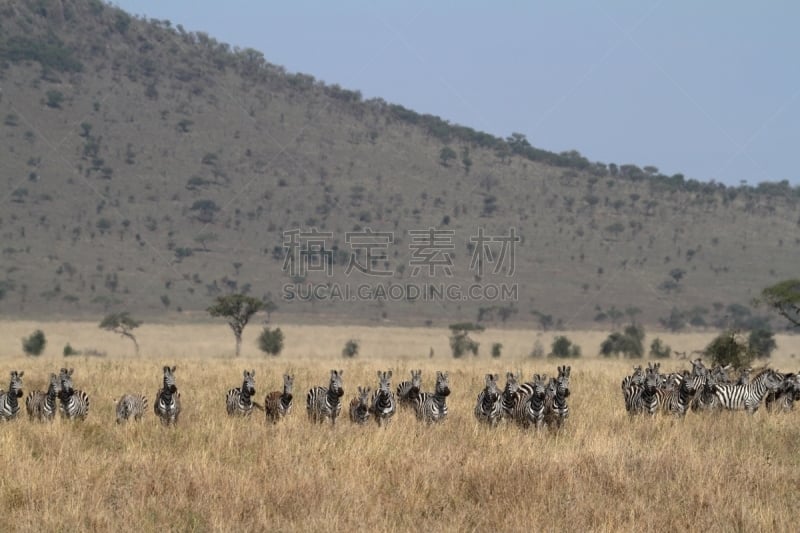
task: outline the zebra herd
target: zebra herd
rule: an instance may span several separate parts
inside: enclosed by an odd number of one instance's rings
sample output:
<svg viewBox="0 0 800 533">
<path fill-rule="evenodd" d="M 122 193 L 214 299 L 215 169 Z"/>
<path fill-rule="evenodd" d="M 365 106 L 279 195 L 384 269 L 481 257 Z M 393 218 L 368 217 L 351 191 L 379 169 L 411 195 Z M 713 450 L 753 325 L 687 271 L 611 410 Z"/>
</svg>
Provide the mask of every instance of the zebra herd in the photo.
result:
<svg viewBox="0 0 800 533">
<path fill-rule="evenodd" d="M 61 368 L 58 374 L 51 374 L 47 391 L 33 391 L 28 394 L 25 403 L 30 420 L 45 421 L 52 421 L 58 411 L 65 419 L 84 420 L 89 415 L 90 397 L 86 392 L 74 388 L 72 378 L 75 369 Z M 165 425 L 176 424 L 181 410 L 180 395 L 175 384 L 175 367 L 164 366 L 163 371 L 163 386 L 157 392 L 154 404 L 154 413 Z M 6 421 L 16 418 L 20 410 L 18 400 L 23 394 L 22 389 L 23 385 L 22 378 L 25 372 L 11 371 L 11 380 L 8 392 L 0 390 L 0 421 Z M 117 424 L 129 419 L 139 420 L 144 414 L 147 408 L 147 398 L 141 394 L 125 393 L 116 403 Z"/>
<path fill-rule="evenodd" d="M 634 367 L 633 373 L 622 380 L 621 386 L 626 410 L 631 415 L 643 414 L 654 415 L 659 412 L 668 413 L 682 418 L 688 411 L 744 410 L 752 414 L 763 403 L 769 411 L 791 411 L 795 400 L 800 400 L 800 375 L 793 373 L 780 373 L 766 366 L 753 374 L 751 369 L 744 369 L 737 380 L 730 379 L 729 373 L 730 367 L 717 365 L 708 369 L 699 358 L 691 362 L 693 369 L 667 374 L 660 373 L 660 363 L 650 364 L 644 369 L 640 366 Z"/>
<path fill-rule="evenodd" d="M 570 394 L 571 366 L 558 366 L 557 377 L 548 378 L 543 374 L 534 374 L 531 382 L 520 383 L 520 373 L 507 372 L 505 387 L 501 393 L 498 386 L 499 374 L 486 374 L 485 379 L 485 387 L 478 395 L 474 412 L 476 419 L 494 427 L 504 418 L 514 421 L 521 427 L 541 429 L 547 427 L 554 429 L 560 429 L 570 414 L 567 399 Z"/>
</svg>

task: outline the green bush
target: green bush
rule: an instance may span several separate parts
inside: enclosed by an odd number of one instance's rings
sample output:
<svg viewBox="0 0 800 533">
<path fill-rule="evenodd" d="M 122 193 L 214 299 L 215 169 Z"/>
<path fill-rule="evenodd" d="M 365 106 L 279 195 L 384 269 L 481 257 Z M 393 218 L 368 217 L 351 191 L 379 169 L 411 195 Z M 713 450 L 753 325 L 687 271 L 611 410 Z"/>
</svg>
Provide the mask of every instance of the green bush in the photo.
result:
<svg viewBox="0 0 800 533">
<path fill-rule="evenodd" d="M 777 345 L 774 339 L 774 333 L 767 329 L 755 329 L 750 332 L 748 339 L 748 347 L 750 351 L 755 357 L 762 358 L 769 358 Z"/>
<path fill-rule="evenodd" d="M 644 354 L 643 340 L 645 335 L 643 327 L 632 324 L 625 328 L 624 333 L 616 332 L 611 333 L 607 339 L 601 343 L 600 353 L 604 356 L 618 355 L 621 354 L 629 358 L 641 358 Z"/>
<path fill-rule="evenodd" d="M 342 351 L 342 354 L 344 357 L 353 358 L 357 356 L 359 349 L 359 344 L 357 340 L 351 339 L 346 342 L 346 343 Z"/>
<path fill-rule="evenodd" d="M 62 354 L 63 353 L 64 358 L 65 357 L 80 355 L 81 353 L 80 351 L 76 350 L 68 343 L 64 346 Z"/>
<path fill-rule="evenodd" d="M 660 338 L 656 338 L 652 341 L 649 354 L 651 358 L 669 358 L 672 352 L 671 347 L 663 343 Z"/>
<path fill-rule="evenodd" d="M 581 356 L 581 350 L 578 345 L 574 344 L 565 336 L 557 336 L 554 340 L 551 349 L 550 356 L 562 358 L 576 358 Z"/>
<path fill-rule="evenodd" d="M 271 355 L 276 356 L 281 352 L 284 346 L 284 335 L 279 327 L 272 330 L 268 327 L 264 327 L 258 338 L 258 347 L 264 352 Z"/>
<path fill-rule="evenodd" d="M 46 337 L 42 330 L 37 330 L 28 337 L 22 340 L 23 351 L 29 356 L 39 356 L 43 352 L 46 345 Z"/>
<path fill-rule="evenodd" d="M 729 330 L 715 338 L 705 349 L 705 354 L 710 357 L 715 364 L 725 365 L 729 364 L 736 368 L 743 368 L 749 366 L 753 358 L 753 354 L 750 349 L 745 339 L 734 330 Z"/>
<path fill-rule="evenodd" d="M 491 355 L 493 358 L 497 358 L 501 356 L 501 353 L 503 345 L 500 343 L 493 343 L 491 349 Z"/>
</svg>

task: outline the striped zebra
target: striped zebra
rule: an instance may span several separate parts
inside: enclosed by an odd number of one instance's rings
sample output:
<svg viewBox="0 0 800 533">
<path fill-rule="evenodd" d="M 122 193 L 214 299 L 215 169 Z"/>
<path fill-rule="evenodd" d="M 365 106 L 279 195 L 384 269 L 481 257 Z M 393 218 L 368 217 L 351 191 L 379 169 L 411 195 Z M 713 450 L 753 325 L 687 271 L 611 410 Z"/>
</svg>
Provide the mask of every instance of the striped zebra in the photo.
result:
<svg viewBox="0 0 800 533">
<path fill-rule="evenodd" d="M 656 392 L 661 381 L 657 370 L 649 366 L 645 372 L 645 376 L 644 381 L 641 386 L 634 386 L 628 401 L 626 408 L 630 415 L 641 414 L 647 413 L 653 415 L 657 412 L 658 404 Z"/>
<path fill-rule="evenodd" d="M 769 391 L 764 400 L 766 409 L 770 412 L 789 412 L 793 410 L 793 405 L 800 388 L 797 379 L 797 374 L 785 374 L 783 383 L 780 388 L 775 391 Z"/>
<path fill-rule="evenodd" d="M 519 399 L 519 385 L 520 373 L 506 372 L 506 383 L 502 392 L 501 403 L 504 413 L 504 417 L 510 420 L 514 420 L 514 412 Z"/>
<path fill-rule="evenodd" d="M 16 418 L 19 411 L 19 399 L 23 394 L 22 388 L 23 384 L 22 376 L 24 375 L 24 371 L 19 372 L 15 370 L 10 372 L 10 382 L 8 392 L 0 390 L 0 421 L 6 421 Z"/>
<path fill-rule="evenodd" d="M 566 399 L 570 396 L 570 381 L 571 367 L 566 365 L 558 367 L 558 377 L 552 379 L 550 390 L 555 389 L 550 395 L 546 395 L 545 412 L 545 423 L 552 428 L 561 428 L 566 420 L 569 416 L 569 407 Z"/>
<path fill-rule="evenodd" d="M 141 394 L 133 394 L 127 393 L 120 397 L 116 405 L 116 422 L 119 424 L 132 418 L 136 421 L 140 420 L 147 410 L 147 400 L 145 396 Z"/>
<path fill-rule="evenodd" d="M 50 380 L 47 392 L 39 391 L 31 391 L 26 399 L 26 409 L 31 420 L 37 420 L 42 421 L 49 420 L 53 420 L 58 409 L 58 398 L 61 388 L 61 381 L 59 375 L 53 373 L 50 376 Z"/>
<path fill-rule="evenodd" d="M 660 389 L 656 391 L 657 400 L 660 410 L 681 417 L 685 415 L 686 411 L 690 406 L 698 389 L 702 386 L 704 380 L 699 376 L 693 378 L 691 374 L 688 370 L 679 376 L 677 387 L 666 389 Z"/>
<path fill-rule="evenodd" d="M 430 423 L 443 421 L 447 416 L 448 412 L 446 400 L 450 393 L 449 382 L 449 374 L 446 372 L 437 371 L 435 389 L 433 393 L 418 393 L 414 399 L 415 412 L 418 419 Z"/>
<path fill-rule="evenodd" d="M 395 397 L 391 390 L 391 384 L 392 370 L 386 372 L 378 371 L 379 387 L 373 394 L 370 405 L 370 410 L 374 417 L 380 428 L 384 423 L 388 424 L 396 411 L 396 404 Z"/>
<path fill-rule="evenodd" d="M 739 377 L 735 385 L 746 385 L 750 383 L 751 378 L 752 368 L 747 367 L 742 369 L 741 369 Z"/>
<path fill-rule="evenodd" d="M 398 406 L 405 407 L 413 407 L 413 398 L 420 392 L 421 386 L 421 380 L 422 370 L 411 370 L 411 380 L 401 382 L 397 387 L 397 393 L 396 395 Z"/>
<path fill-rule="evenodd" d="M 181 404 L 181 397 L 176 385 L 175 374 L 176 366 L 163 366 L 163 375 L 162 386 L 157 392 L 155 399 L 153 408 L 155 414 L 163 424 L 168 426 L 177 424 L 182 409 Z"/>
<path fill-rule="evenodd" d="M 363 388 L 359 386 L 357 396 L 350 401 L 349 412 L 350 420 L 355 423 L 360 425 L 364 425 L 368 423 L 371 415 L 370 406 L 370 394 L 371 390 L 369 387 Z"/>
<path fill-rule="evenodd" d="M 769 391 L 774 391 L 778 389 L 782 386 L 785 377 L 766 367 L 752 377 L 750 383 L 746 385 L 717 385 L 715 393 L 722 407 L 729 410 L 745 410 L 752 414 L 758 409 L 760 403 Z"/>
<path fill-rule="evenodd" d="M 709 372 L 702 380 L 702 382 L 697 391 L 691 404 L 691 409 L 694 411 L 709 411 L 721 409 L 721 407 L 715 393 L 717 385 L 716 378 Z"/>
<path fill-rule="evenodd" d="M 307 396 L 307 413 L 310 421 L 322 423 L 327 419 L 331 419 L 332 425 L 335 425 L 336 419 L 339 415 L 341 411 L 341 398 L 344 394 L 343 384 L 342 382 L 343 370 L 331 370 L 329 385 L 327 388 L 319 386 L 309 390 Z"/>
<path fill-rule="evenodd" d="M 624 402 L 627 410 L 630 411 L 631 397 L 635 391 L 640 389 L 643 386 L 645 378 L 645 373 L 640 364 L 633 367 L 633 374 L 625 377 L 622 381 L 621 386 Z"/>
<path fill-rule="evenodd" d="M 493 427 L 497 425 L 502 419 L 504 413 L 501 394 L 497 384 L 499 378 L 499 374 L 485 374 L 485 388 L 478 394 L 474 413 L 479 422 L 484 422 Z"/>
<path fill-rule="evenodd" d="M 254 407 L 263 410 L 264 408 L 252 399 L 256 392 L 255 385 L 255 369 L 250 371 L 246 370 L 243 371 L 243 381 L 241 387 L 231 388 L 226 394 L 226 411 L 229 416 L 250 416 Z"/>
<path fill-rule="evenodd" d="M 70 420 L 75 419 L 84 420 L 88 415 L 90 404 L 90 400 L 88 394 L 81 390 L 74 389 L 72 379 L 74 369 L 62 369 L 60 374 L 61 388 L 59 395 L 62 416 Z"/>
<path fill-rule="evenodd" d="M 264 408 L 267 420 L 276 423 L 291 412 L 293 401 L 293 394 L 292 396 L 294 376 L 292 375 L 284 374 L 283 379 L 283 392 L 277 391 L 273 391 L 267 394 L 264 401 Z"/>
<path fill-rule="evenodd" d="M 545 406 L 547 385 L 548 381 L 546 375 L 542 374 L 535 374 L 531 382 L 523 383 L 525 392 L 520 392 L 518 405 L 516 405 L 513 417 L 516 422 L 521 426 L 526 428 L 532 426 L 538 429 L 543 427 L 545 419 Z M 520 391 L 524 391 L 521 385 Z"/>
<path fill-rule="evenodd" d="M 705 366 L 700 358 L 691 361 L 692 367 L 692 377 L 705 377 L 709 374 L 709 370 Z"/>
</svg>

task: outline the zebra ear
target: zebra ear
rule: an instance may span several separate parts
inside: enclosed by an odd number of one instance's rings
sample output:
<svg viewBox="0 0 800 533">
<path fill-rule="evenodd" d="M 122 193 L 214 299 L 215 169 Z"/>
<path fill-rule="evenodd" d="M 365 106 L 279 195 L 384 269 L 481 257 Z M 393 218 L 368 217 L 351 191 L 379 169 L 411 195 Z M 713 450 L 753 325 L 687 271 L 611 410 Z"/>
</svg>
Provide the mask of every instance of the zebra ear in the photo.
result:
<svg viewBox="0 0 800 533">
<path fill-rule="evenodd" d="M 24 375 L 24 371 L 20 371 L 18 374 L 18 377 L 22 377 Z"/>
<path fill-rule="evenodd" d="M 392 370 L 389 370 L 387 374 L 388 376 L 388 378 L 392 378 L 393 373 Z"/>
<path fill-rule="evenodd" d="M 377 371 L 377 375 L 379 379 L 381 379 L 385 376 L 383 376 L 383 372 L 379 371 Z"/>
<path fill-rule="evenodd" d="M 176 365 L 171 368 L 171 372 L 174 373 L 176 371 L 177 367 Z"/>
</svg>

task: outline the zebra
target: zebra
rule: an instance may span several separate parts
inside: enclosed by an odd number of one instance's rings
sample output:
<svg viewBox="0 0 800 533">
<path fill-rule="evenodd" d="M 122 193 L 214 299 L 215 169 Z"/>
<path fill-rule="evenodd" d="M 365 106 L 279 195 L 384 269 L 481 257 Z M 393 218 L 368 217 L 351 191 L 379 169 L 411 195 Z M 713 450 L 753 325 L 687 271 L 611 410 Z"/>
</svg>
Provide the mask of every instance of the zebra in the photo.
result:
<svg viewBox="0 0 800 533">
<path fill-rule="evenodd" d="M 700 358 L 691 361 L 692 367 L 692 377 L 704 377 L 709 374 L 709 370 L 705 366 Z"/>
<path fill-rule="evenodd" d="M 373 394 L 370 405 L 370 410 L 380 428 L 384 422 L 388 424 L 396 411 L 396 404 L 395 397 L 391 390 L 391 384 L 392 370 L 386 372 L 378 371 L 379 387 Z"/>
<path fill-rule="evenodd" d="M 499 378 L 499 374 L 485 374 L 485 388 L 478 394 L 474 413 L 479 422 L 486 422 L 492 427 L 497 425 L 502 419 L 504 411 L 502 401 L 502 397 L 497 385 L 497 381 Z"/>
<path fill-rule="evenodd" d="M 567 399 L 570 395 L 570 381 L 571 367 L 566 365 L 558 367 L 558 377 L 551 380 L 551 388 L 555 389 L 551 395 L 546 396 L 545 411 L 545 422 L 552 428 L 560 428 L 569 416 L 569 408 L 567 403 Z"/>
<path fill-rule="evenodd" d="M 352 422 L 361 425 L 367 424 L 371 415 L 369 400 L 371 390 L 369 387 L 363 388 L 359 386 L 357 396 L 351 400 L 349 408 L 349 415 Z"/>
<path fill-rule="evenodd" d="M 181 397 L 176 385 L 175 375 L 176 367 L 163 366 L 163 379 L 162 386 L 157 392 L 153 406 L 155 415 L 159 418 L 163 425 L 173 425 L 177 424 L 181 410 Z"/>
<path fill-rule="evenodd" d="M 631 403 L 631 397 L 635 391 L 639 389 L 643 386 L 645 378 L 645 373 L 640 365 L 633 367 L 633 375 L 627 376 L 622 380 L 621 387 L 626 408 L 630 411 L 629 407 Z"/>
<path fill-rule="evenodd" d="M 735 385 L 748 385 L 750 382 L 750 378 L 752 371 L 752 367 L 748 367 L 741 369 L 739 377 Z"/>
<path fill-rule="evenodd" d="M 272 391 L 265 396 L 264 404 L 264 408 L 267 420 L 276 423 L 291 412 L 293 401 L 293 395 L 292 395 L 294 376 L 292 375 L 284 374 L 283 379 L 283 394 L 279 391 Z"/>
<path fill-rule="evenodd" d="M 783 383 L 778 390 L 768 392 L 764 400 L 766 409 L 771 412 L 779 411 L 788 412 L 793 410 L 793 406 L 798 389 L 797 375 L 789 373 L 785 375 Z"/>
<path fill-rule="evenodd" d="M 73 388 L 72 377 L 74 369 L 61 369 L 60 377 L 61 383 L 61 389 L 59 395 L 62 416 L 68 419 L 75 419 L 84 420 L 88 415 L 90 404 L 90 400 L 88 394 L 81 390 L 77 390 Z"/>
<path fill-rule="evenodd" d="M 147 400 L 145 396 L 141 394 L 133 394 L 127 393 L 120 397 L 116 405 L 116 422 L 119 424 L 132 418 L 138 422 L 147 410 Z"/>
<path fill-rule="evenodd" d="M 781 387 L 785 378 L 773 370 L 766 368 L 760 371 L 753 377 L 748 385 L 717 385 L 715 392 L 721 406 L 726 409 L 733 410 L 745 410 L 752 414 L 757 410 L 761 401 L 769 391 L 775 391 Z"/>
<path fill-rule="evenodd" d="M 250 371 L 246 370 L 243 371 L 243 384 L 239 387 L 230 389 L 226 394 L 226 411 L 229 416 L 251 416 L 253 406 L 261 410 L 265 409 L 251 398 L 255 395 L 255 369 Z"/>
<path fill-rule="evenodd" d="M 342 382 L 343 370 L 331 370 L 329 385 L 327 388 L 319 386 L 309 390 L 307 396 L 307 412 L 309 421 L 323 423 L 326 419 L 330 418 L 333 426 L 341 411 L 341 398 L 344 394 L 344 391 Z"/>
<path fill-rule="evenodd" d="M 0 421 L 6 421 L 16 418 L 19 411 L 19 399 L 23 394 L 22 388 L 23 384 L 22 376 L 24 375 L 24 371 L 17 371 L 15 370 L 10 373 L 10 382 L 8 392 L 0 390 Z"/>
<path fill-rule="evenodd" d="M 411 370 L 412 379 L 409 381 L 402 381 L 397 387 L 397 391 L 396 395 L 398 406 L 413 407 L 413 398 L 420 392 L 421 384 L 421 378 L 422 370 Z"/>
<path fill-rule="evenodd" d="M 513 419 L 514 415 L 514 411 L 517 405 L 519 398 L 519 383 L 520 373 L 506 372 L 506 383 L 501 396 L 501 403 L 505 419 L 506 418 Z"/>
<path fill-rule="evenodd" d="M 635 386 L 629 398 L 626 408 L 630 415 L 646 413 L 653 415 L 656 413 L 658 405 L 656 393 L 660 379 L 656 368 L 649 366 L 645 372 L 645 376 L 644 381 L 641 386 Z"/>
<path fill-rule="evenodd" d="M 430 423 L 443 421 L 447 416 L 448 412 L 447 408 L 446 399 L 450 394 L 449 381 L 449 374 L 446 372 L 437 371 L 435 390 L 433 393 L 418 393 L 414 399 L 415 412 L 418 419 Z"/>
<path fill-rule="evenodd" d="M 520 396 L 519 401 L 514 412 L 514 418 L 518 424 L 524 427 L 528 427 L 532 425 L 538 429 L 544 425 L 545 415 L 546 388 L 547 376 L 543 374 L 535 374 L 531 382 L 526 383 L 526 388 L 530 387 L 530 392 Z"/>
<path fill-rule="evenodd" d="M 59 375 L 52 373 L 47 391 L 31 391 L 26 399 L 26 409 L 31 420 L 36 419 L 42 421 L 49 420 L 53 420 L 58 409 L 58 396 L 61 390 L 61 381 Z"/>
<path fill-rule="evenodd" d="M 721 407 L 715 393 L 717 385 L 716 379 L 712 373 L 707 373 L 696 393 L 691 404 L 691 409 L 694 411 L 706 411 L 717 410 Z"/>
<path fill-rule="evenodd" d="M 698 389 L 702 385 L 703 379 L 699 376 L 693 377 L 687 369 L 679 378 L 678 388 L 660 389 L 656 391 L 657 400 L 660 408 L 663 412 L 668 412 L 680 417 L 684 416 L 692 401 Z"/>
</svg>

